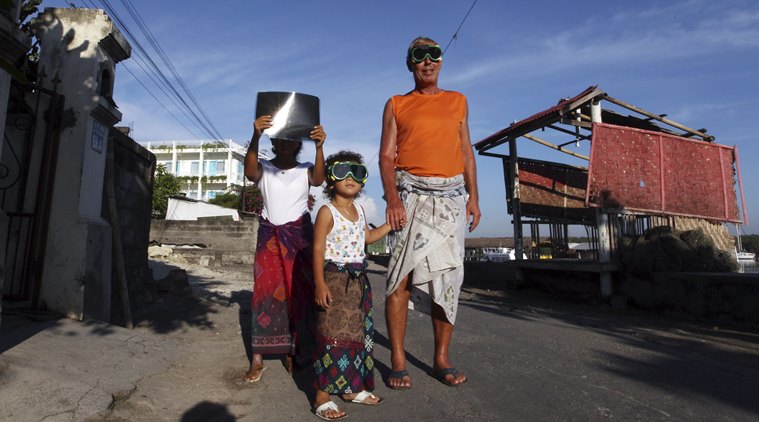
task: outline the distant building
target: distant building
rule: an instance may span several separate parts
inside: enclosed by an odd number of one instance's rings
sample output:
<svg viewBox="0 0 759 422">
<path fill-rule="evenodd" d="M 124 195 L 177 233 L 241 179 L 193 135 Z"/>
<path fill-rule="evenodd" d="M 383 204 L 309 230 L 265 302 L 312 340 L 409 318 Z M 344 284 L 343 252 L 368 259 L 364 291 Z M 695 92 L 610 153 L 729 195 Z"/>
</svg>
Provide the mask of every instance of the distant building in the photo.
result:
<svg viewBox="0 0 759 422">
<path fill-rule="evenodd" d="M 140 144 L 156 155 L 157 165 L 163 164 L 168 171 L 180 179 L 183 191 L 188 198 L 205 201 L 213 198 L 217 195 L 225 192 L 233 185 L 244 186 L 244 160 L 247 149 L 231 140 L 218 141 L 210 140 L 175 141 L 167 140 L 165 141 L 141 141 Z M 260 153 L 259 158 L 267 158 Z"/>
</svg>

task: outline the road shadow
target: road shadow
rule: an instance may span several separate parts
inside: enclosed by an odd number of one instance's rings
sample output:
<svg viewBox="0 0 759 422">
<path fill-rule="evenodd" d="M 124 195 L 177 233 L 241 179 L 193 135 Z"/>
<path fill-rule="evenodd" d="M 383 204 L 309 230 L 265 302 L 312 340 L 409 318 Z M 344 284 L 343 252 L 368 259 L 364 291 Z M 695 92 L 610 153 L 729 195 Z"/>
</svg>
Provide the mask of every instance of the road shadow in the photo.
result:
<svg viewBox="0 0 759 422">
<path fill-rule="evenodd" d="M 208 299 L 202 294 L 194 294 L 192 286 L 203 286 L 207 289 L 211 286 L 224 283 L 213 278 L 194 275 L 176 265 L 159 262 L 151 260 L 151 269 L 159 274 L 166 273 L 164 277 L 154 280 L 154 292 L 152 301 L 134 312 L 133 321 L 135 326 L 144 326 L 158 334 L 167 334 L 189 326 L 209 330 L 213 329 L 213 324 L 209 316 L 216 313 L 214 301 Z"/>
<path fill-rule="evenodd" d="M 480 289 L 475 285 L 464 286 L 460 307 L 537 324 L 566 324 L 601 335 L 613 338 L 619 346 L 619 352 L 589 350 L 587 364 L 616 377 L 628 379 L 677 396 L 708 397 L 759 415 L 759 404 L 755 392 L 759 390 L 759 334 L 745 327 L 733 327 L 715 326 L 714 322 L 700 321 L 686 315 L 612 306 L 602 302 L 586 302 L 581 299 L 558 296 L 533 288 L 509 288 L 504 285 L 498 289 L 489 284 L 486 289 Z M 634 355 L 628 352 L 631 348 L 638 350 Z"/>
<path fill-rule="evenodd" d="M 219 422 L 232 422 L 237 419 L 229 412 L 226 405 L 221 404 L 208 401 L 204 401 L 197 404 L 183 414 L 180 420 L 182 422 L 204 422 L 208 421 Z"/>
<path fill-rule="evenodd" d="M 406 353 L 406 358 L 407 364 L 415 367 L 426 373 L 432 372 L 432 367 L 421 360 L 407 350 Z M 381 376 L 382 381 L 387 385 L 389 376 L 392 371 L 391 367 L 375 359 L 375 368 L 377 369 Z M 391 351 L 390 343 L 388 338 L 375 329 L 374 336 L 374 340 L 375 346 L 380 345 Z"/>
<path fill-rule="evenodd" d="M 0 354 L 1 354 L 24 342 L 38 333 L 45 330 L 58 328 L 62 325 L 60 321 L 62 316 L 56 313 L 44 311 L 37 311 L 25 309 L 8 309 L 4 308 L 2 315 L 2 324 L 0 324 Z"/>
</svg>

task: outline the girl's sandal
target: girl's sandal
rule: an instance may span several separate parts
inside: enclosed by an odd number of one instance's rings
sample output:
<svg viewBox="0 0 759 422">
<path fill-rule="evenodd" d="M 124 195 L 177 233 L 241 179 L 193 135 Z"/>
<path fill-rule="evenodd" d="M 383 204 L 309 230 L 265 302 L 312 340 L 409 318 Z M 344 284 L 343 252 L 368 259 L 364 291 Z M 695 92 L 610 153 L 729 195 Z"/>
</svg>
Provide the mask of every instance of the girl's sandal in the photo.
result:
<svg viewBox="0 0 759 422">
<path fill-rule="evenodd" d="M 349 401 L 355 403 L 374 406 L 378 405 L 382 403 L 383 399 L 366 390 L 362 390 L 362 391 L 358 393 L 355 397 L 350 400 L 345 400 L 346 402 Z M 367 400 L 369 399 L 373 399 L 377 401 Z"/>
<path fill-rule="evenodd" d="M 267 368 L 266 366 L 263 366 L 259 368 L 255 368 L 249 371 L 244 375 L 243 380 L 245 382 L 250 383 L 254 383 L 260 381 L 261 378 L 263 373 Z M 253 376 L 251 374 L 255 373 L 257 371 L 257 375 Z"/>
<path fill-rule="evenodd" d="M 314 411 L 315 415 L 321 419 L 329 421 L 339 420 L 347 418 L 347 414 L 343 414 L 343 415 L 332 418 L 325 415 L 327 412 L 331 411 L 338 412 L 342 412 L 339 408 L 334 402 L 330 400 L 317 407 Z"/>
</svg>

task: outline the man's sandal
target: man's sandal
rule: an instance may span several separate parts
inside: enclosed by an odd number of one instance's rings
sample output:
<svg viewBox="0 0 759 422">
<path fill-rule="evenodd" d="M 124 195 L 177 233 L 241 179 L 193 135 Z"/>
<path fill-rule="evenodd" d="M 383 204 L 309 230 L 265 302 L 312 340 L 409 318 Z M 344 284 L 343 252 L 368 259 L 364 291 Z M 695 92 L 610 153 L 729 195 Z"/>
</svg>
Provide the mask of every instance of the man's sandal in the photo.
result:
<svg viewBox="0 0 759 422">
<path fill-rule="evenodd" d="M 353 399 L 344 401 L 349 401 L 353 403 L 357 403 L 359 404 L 376 406 L 382 403 L 383 399 L 377 396 L 372 393 L 365 390 L 360 391 Z M 372 399 L 377 399 L 377 401 L 366 401 L 371 398 Z"/>
<path fill-rule="evenodd" d="M 343 414 L 342 416 L 331 418 L 324 414 L 330 411 L 340 412 L 339 408 L 334 402 L 330 400 L 317 407 L 314 411 L 315 415 L 321 419 L 329 421 L 338 420 L 347 418 L 347 414 Z"/>
<path fill-rule="evenodd" d="M 392 389 L 403 390 L 411 388 L 410 383 L 411 383 L 409 373 L 405 370 L 398 371 L 392 371 L 388 376 L 387 382 L 387 386 Z M 405 383 L 404 378 L 409 377 L 409 386 L 403 385 L 395 386 L 391 385 L 390 380 L 393 379 L 400 379 L 402 383 Z"/>
<path fill-rule="evenodd" d="M 458 375 L 458 372 L 456 368 L 451 367 L 432 371 L 431 374 L 434 378 L 438 380 L 444 384 L 451 387 L 456 387 L 466 382 L 466 378 L 462 383 L 455 383 L 451 381 L 446 381 L 446 376 L 451 375 L 454 381 Z"/>
</svg>

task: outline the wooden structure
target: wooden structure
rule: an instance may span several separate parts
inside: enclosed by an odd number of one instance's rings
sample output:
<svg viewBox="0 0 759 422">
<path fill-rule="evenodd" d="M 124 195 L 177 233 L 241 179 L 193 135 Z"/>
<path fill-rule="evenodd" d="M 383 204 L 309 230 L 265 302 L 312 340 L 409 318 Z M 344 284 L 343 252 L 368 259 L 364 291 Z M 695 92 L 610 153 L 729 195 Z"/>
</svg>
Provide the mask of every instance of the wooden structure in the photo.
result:
<svg viewBox="0 0 759 422">
<path fill-rule="evenodd" d="M 640 234 L 654 226 L 666 225 L 674 228 L 679 218 L 687 217 L 725 222 L 746 221 L 745 211 L 741 220 L 735 186 L 740 188 L 741 204 L 744 204 L 737 149 L 716 144 L 706 129 L 694 129 L 612 97 L 596 86 L 591 86 L 579 94 L 511 125 L 481 140 L 474 145 L 479 154 L 502 159 L 506 187 L 508 211 L 513 217 L 513 228 L 518 257 L 524 244 L 523 225 L 529 225 L 533 245 L 541 242 L 540 226 L 548 224 L 553 258 L 561 258 L 566 251 L 569 225 L 582 225 L 599 253 L 595 262 L 572 263 L 572 270 L 600 272 L 601 276 L 601 292 L 604 297 L 612 295 L 611 274 L 616 268 L 614 257 L 622 234 Z M 588 168 L 524 158 L 518 155 L 517 142 L 520 137 L 589 162 Z M 532 261 L 520 263 L 522 267 L 570 270 L 555 260 L 551 264 Z M 569 139 L 562 143 L 550 142 L 535 134 L 549 129 Z M 566 146 L 590 141 L 590 157 L 573 151 Z M 491 150 L 508 144 L 508 152 L 502 155 Z"/>
</svg>

